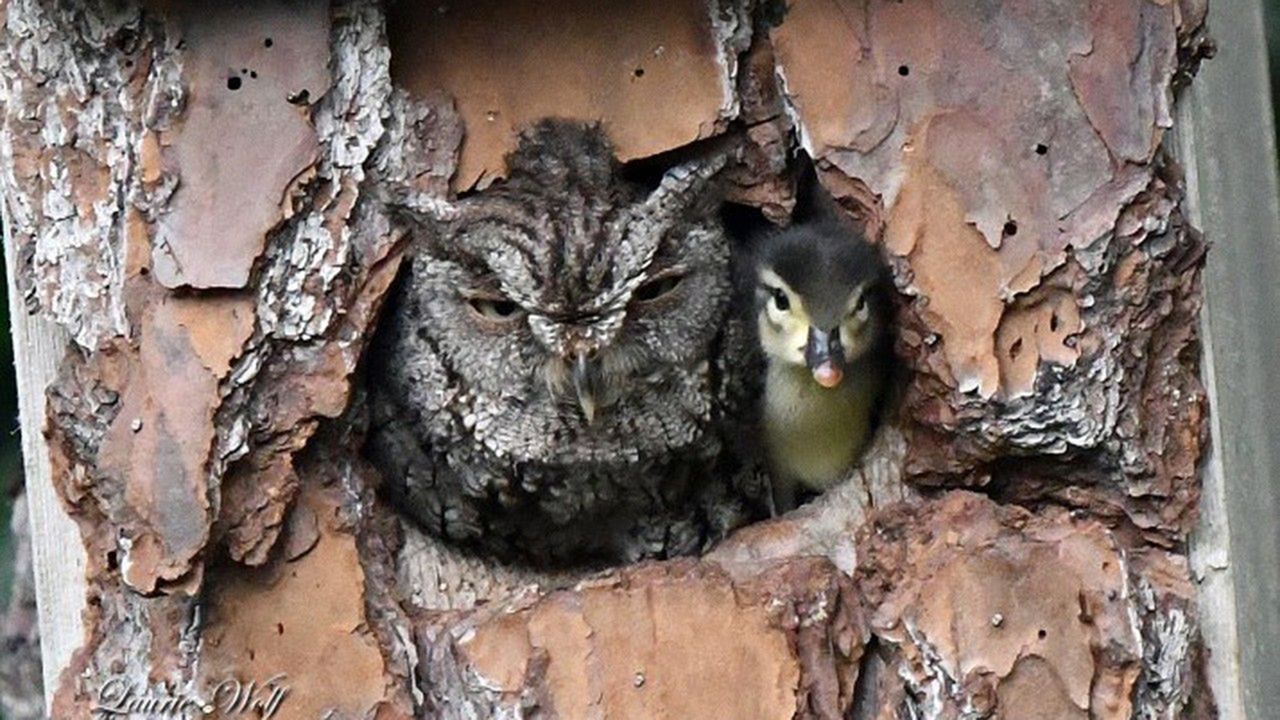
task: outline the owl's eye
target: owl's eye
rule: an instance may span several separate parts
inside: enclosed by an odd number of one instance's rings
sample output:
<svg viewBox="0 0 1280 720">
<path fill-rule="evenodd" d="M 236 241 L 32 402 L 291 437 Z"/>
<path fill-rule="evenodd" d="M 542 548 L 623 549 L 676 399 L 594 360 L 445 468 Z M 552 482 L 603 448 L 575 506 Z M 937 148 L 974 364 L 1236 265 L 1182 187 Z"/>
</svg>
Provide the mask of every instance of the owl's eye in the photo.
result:
<svg viewBox="0 0 1280 720">
<path fill-rule="evenodd" d="M 516 316 L 519 311 L 519 306 L 514 302 L 503 298 L 483 297 L 472 297 L 467 300 L 473 311 L 482 317 L 489 320 L 500 321 L 508 320 Z"/>
<path fill-rule="evenodd" d="M 642 302 L 650 302 L 667 295 L 676 289 L 683 280 L 683 275 L 675 274 L 667 274 L 658 276 L 644 283 L 637 288 L 633 295 L 636 300 Z"/>
<path fill-rule="evenodd" d="M 767 288 L 771 294 L 771 298 L 776 308 L 781 312 L 787 312 L 790 308 L 790 301 L 787 295 L 782 289 L 774 287 Z"/>
<path fill-rule="evenodd" d="M 865 293 L 859 297 L 851 311 L 850 314 L 854 316 L 860 315 L 867 307 L 867 299 Z"/>
</svg>

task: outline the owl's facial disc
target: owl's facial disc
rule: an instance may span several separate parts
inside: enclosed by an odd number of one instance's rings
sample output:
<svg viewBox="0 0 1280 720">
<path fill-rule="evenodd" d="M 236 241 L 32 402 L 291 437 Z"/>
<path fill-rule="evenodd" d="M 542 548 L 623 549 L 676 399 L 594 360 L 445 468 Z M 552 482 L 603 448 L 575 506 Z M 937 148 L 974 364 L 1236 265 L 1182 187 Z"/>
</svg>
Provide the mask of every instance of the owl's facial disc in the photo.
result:
<svg viewBox="0 0 1280 720">
<path fill-rule="evenodd" d="M 587 425 L 593 425 L 600 412 L 614 400 L 611 394 L 611 380 L 615 385 L 636 368 L 629 367 L 623 353 L 589 344 L 574 342 L 563 361 L 568 370 L 568 377 L 575 400 Z M 647 274 L 645 278 L 630 294 L 631 303 L 643 307 L 656 306 L 673 297 L 682 284 L 687 274 L 683 267 L 673 266 Z"/>
</svg>

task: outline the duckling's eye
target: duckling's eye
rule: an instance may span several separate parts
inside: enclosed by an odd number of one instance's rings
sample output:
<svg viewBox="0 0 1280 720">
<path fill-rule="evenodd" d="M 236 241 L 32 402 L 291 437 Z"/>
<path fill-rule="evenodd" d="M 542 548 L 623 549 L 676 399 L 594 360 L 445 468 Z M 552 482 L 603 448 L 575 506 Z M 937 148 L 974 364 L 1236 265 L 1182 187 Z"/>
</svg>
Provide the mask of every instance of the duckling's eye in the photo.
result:
<svg viewBox="0 0 1280 720">
<path fill-rule="evenodd" d="M 854 306 L 851 312 L 852 315 L 861 315 L 867 306 L 867 299 L 865 294 L 859 297 Z"/>
<path fill-rule="evenodd" d="M 478 297 L 472 297 L 467 301 L 473 311 L 482 317 L 491 320 L 509 320 L 519 312 L 519 306 L 514 302 L 504 298 Z"/>
<path fill-rule="evenodd" d="M 771 287 L 770 290 L 773 303 L 778 310 L 782 312 L 787 312 L 790 308 L 790 302 L 788 297 L 784 291 L 779 288 L 775 288 Z"/>
</svg>

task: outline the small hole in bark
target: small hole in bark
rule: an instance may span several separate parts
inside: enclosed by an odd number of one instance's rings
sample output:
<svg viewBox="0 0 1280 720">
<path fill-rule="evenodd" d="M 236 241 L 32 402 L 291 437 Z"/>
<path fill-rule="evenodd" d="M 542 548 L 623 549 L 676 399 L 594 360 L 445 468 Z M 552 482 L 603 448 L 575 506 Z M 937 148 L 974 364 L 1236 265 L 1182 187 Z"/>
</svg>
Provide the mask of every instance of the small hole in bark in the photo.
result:
<svg viewBox="0 0 1280 720">
<path fill-rule="evenodd" d="M 1044 640 L 1047 636 L 1047 631 L 1042 628 L 1037 633 L 1039 639 Z"/>
<path fill-rule="evenodd" d="M 297 92 L 289 94 L 286 99 L 290 104 L 299 105 L 305 105 L 309 103 L 309 90 L 303 89 Z"/>
<path fill-rule="evenodd" d="M 1056 312 L 1051 314 L 1050 321 L 1050 330 L 1054 332 L 1058 332 L 1060 325 L 1060 321 L 1059 317 Z"/>
<path fill-rule="evenodd" d="M 637 67 L 633 72 L 633 76 L 636 78 L 642 78 L 645 74 L 645 70 L 641 67 Z"/>
<path fill-rule="evenodd" d="M 258 78 L 258 73 L 255 71 L 250 71 L 250 77 L 254 79 Z"/>
<path fill-rule="evenodd" d="M 1078 618 L 1082 623 L 1091 623 L 1093 619 L 1093 615 L 1089 607 L 1088 601 L 1083 591 L 1078 593 L 1077 599 L 1079 611 Z"/>
<path fill-rule="evenodd" d="M 899 75 L 904 77 L 909 76 L 910 72 L 909 66 L 905 65 L 900 65 L 897 71 Z"/>
<path fill-rule="evenodd" d="M 250 661 L 254 661 L 256 658 L 256 654 L 254 650 L 253 649 L 249 649 L 248 654 Z"/>
<path fill-rule="evenodd" d="M 274 44 L 274 40 L 270 37 L 266 37 L 263 42 L 265 48 L 271 48 Z"/>
<path fill-rule="evenodd" d="M 118 553 L 115 551 L 111 551 L 107 553 L 107 568 L 112 571 L 118 569 Z"/>
<path fill-rule="evenodd" d="M 1003 234 L 1007 237 L 1012 237 L 1016 235 L 1018 231 L 1018 224 L 1012 220 L 1008 220 L 1003 227 Z"/>
<path fill-rule="evenodd" d="M 1023 342 L 1022 338 L 1020 337 L 1011 344 L 1009 351 L 1009 355 L 1011 359 L 1016 359 L 1021 353 Z"/>
<path fill-rule="evenodd" d="M 228 89 L 234 91 L 239 90 L 242 85 L 242 81 L 240 77 L 232 76 L 227 79 L 226 84 Z"/>
<path fill-rule="evenodd" d="M 1047 145 L 1040 143 L 1035 146 L 1035 150 L 1036 154 L 1041 155 L 1046 155 L 1049 149 Z"/>
<path fill-rule="evenodd" d="M 284 633 L 284 627 L 282 623 L 277 623 L 276 628 L 278 636 L 279 635 L 283 635 Z"/>
</svg>

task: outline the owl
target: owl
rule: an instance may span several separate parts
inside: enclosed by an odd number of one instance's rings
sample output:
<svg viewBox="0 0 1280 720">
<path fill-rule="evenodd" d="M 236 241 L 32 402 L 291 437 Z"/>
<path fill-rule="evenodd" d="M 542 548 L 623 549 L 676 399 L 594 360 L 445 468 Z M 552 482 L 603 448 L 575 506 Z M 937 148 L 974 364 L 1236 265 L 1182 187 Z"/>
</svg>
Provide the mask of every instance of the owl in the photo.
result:
<svg viewBox="0 0 1280 720">
<path fill-rule="evenodd" d="M 714 155 L 670 169 L 653 188 L 625 177 L 604 132 L 597 126 L 549 119 L 525 132 L 507 159 L 508 178 L 458 201 L 447 219 L 415 218 L 409 267 L 393 290 L 366 374 L 371 420 L 367 448 L 394 503 L 431 533 L 504 560 L 555 565 L 620 562 L 691 553 L 750 516 L 758 503 L 727 448 L 726 432 L 750 403 L 731 387 L 734 368 L 750 342 L 731 306 L 730 241 L 716 211 L 714 184 L 726 155 Z"/>
</svg>

